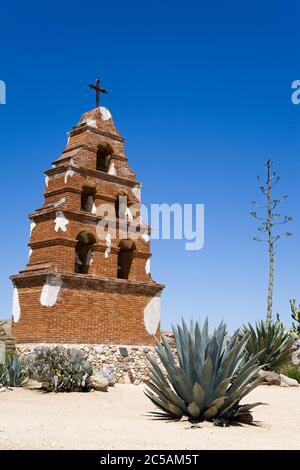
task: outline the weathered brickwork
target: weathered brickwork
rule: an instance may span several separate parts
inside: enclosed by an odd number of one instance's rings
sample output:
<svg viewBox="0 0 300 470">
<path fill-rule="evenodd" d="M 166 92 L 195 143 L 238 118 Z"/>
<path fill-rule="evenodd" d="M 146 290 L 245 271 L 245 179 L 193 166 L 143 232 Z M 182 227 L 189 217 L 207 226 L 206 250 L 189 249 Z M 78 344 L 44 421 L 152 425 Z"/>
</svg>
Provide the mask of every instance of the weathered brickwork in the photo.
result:
<svg viewBox="0 0 300 470">
<path fill-rule="evenodd" d="M 153 334 L 157 334 L 159 329 L 159 296 L 164 286 L 153 281 L 149 270 L 150 252 L 150 228 L 139 221 L 138 226 L 139 239 L 130 234 L 126 234 L 131 218 L 115 217 L 115 209 L 119 211 L 117 202 L 120 195 L 127 197 L 127 207 L 131 217 L 138 221 L 141 184 L 137 182 L 124 151 L 124 140 L 115 128 L 111 115 L 105 108 L 95 108 L 82 116 L 78 125 L 73 127 L 69 134 L 68 143 L 61 155 L 45 173 L 44 205 L 29 215 L 31 230 L 29 261 L 25 269 L 11 278 L 14 285 L 14 299 L 12 331 L 17 343 L 85 343 L 149 345 L 153 343 Z M 99 236 L 98 225 L 106 216 L 117 222 L 118 238 L 109 240 Z M 104 204 L 109 204 L 109 212 L 102 212 L 99 207 Z"/>
</svg>

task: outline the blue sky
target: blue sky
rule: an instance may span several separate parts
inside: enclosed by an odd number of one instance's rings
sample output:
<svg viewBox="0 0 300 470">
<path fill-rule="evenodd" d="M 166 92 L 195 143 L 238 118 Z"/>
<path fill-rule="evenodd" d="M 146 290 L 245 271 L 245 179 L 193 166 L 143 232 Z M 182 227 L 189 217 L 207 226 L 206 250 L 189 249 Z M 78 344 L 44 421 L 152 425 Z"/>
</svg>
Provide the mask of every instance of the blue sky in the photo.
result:
<svg viewBox="0 0 300 470">
<path fill-rule="evenodd" d="M 295 217 L 289 228 L 294 232 L 294 237 L 281 243 L 276 260 L 274 308 L 287 323 L 290 319 L 288 300 L 294 296 L 300 300 L 299 264 L 300 228 L 298 203 L 299 197 L 300 106 L 291 103 L 291 82 L 300 78 L 299 45 L 299 2 L 223 1 L 210 2 L 196 1 L 107 2 L 91 0 L 87 2 L 7 2 L 1 8 L 1 50 L 0 79 L 7 83 L 7 104 L 0 106 L 0 148 L 2 177 L 0 207 L 2 218 L 0 237 L 1 249 L 0 317 L 10 316 L 12 288 L 8 276 L 24 268 L 27 263 L 29 230 L 28 213 L 41 206 L 44 187 L 44 171 L 60 153 L 66 142 L 66 132 L 77 122 L 83 112 L 93 107 L 94 99 L 86 85 L 100 75 L 109 93 L 103 102 L 111 111 L 118 128 L 126 140 L 126 151 L 131 165 L 144 185 L 143 198 L 144 203 L 205 203 L 205 247 L 199 252 L 186 252 L 182 241 L 153 241 L 152 275 L 167 286 L 163 295 L 162 324 L 166 329 L 181 316 L 187 318 L 208 315 L 213 325 L 224 318 L 231 329 L 266 315 L 267 264 L 266 247 L 251 240 L 256 228 L 255 222 L 249 215 L 251 200 L 258 197 L 256 175 L 263 170 L 264 161 L 271 154 L 281 178 L 277 194 L 288 194 L 289 198 L 282 206 L 282 211 Z"/>
</svg>

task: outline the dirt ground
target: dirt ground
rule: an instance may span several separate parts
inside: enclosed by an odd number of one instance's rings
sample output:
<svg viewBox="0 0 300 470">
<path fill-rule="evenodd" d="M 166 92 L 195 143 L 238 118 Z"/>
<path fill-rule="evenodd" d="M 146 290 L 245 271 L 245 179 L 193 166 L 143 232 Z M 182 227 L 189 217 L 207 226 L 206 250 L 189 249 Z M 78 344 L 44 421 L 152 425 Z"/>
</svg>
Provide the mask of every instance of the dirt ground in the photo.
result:
<svg viewBox="0 0 300 470">
<path fill-rule="evenodd" d="M 44 394 L 40 392 L 17 389 L 0 393 L 0 449 L 118 449 L 122 450 L 133 449 L 249 449 L 300 449 L 300 388 L 288 388 L 260 386 L 247 397 L 247 403 L 261 401 L 267 404 L 254 409 L 254 419 L 258 422 L 256 427 L 245 426 L 241 427 L 217 428 L 206 422 L 197 428 L 191 428 L 188 422 L 164 422 L 151 419 L 148 414 L 155 409 L 143 393 L 144 386 L 118 385 L 104 393 L 99 392 L 62 394 Z"/>
</svg>

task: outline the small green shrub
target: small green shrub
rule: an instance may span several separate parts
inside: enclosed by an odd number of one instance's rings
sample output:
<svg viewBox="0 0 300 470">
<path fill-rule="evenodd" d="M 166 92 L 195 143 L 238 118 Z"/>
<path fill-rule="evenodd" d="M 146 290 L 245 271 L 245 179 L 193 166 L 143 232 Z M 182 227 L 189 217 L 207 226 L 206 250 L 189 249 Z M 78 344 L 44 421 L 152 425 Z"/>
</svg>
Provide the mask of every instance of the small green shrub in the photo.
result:
<svg viewBox="0 0 300 470">
<path fill-rule="evenodd" d="M 183 320 L 181 326 L 173 327 L 176 349 L 177 353 L 174 354 L 166 337 L 162 337 L 162 342 L 156 341 L 156 351 L 162 363 L 162 368 L 158 365 L 153 357 L 149 357 L 149 380 L 145 382 L 148 388 L 144 391 L 146 395 L 161 412 L 156 415 L 174 420 L 186 416 L 192 421 L 210 420 L 216 425 L 227 425 L 233 422 L 251 423 L 253 419 L 250 410 L 261 403 L 240 406 L 240 400 L 244 397 L 260 383 L 260 379 L 255 379 L 260 368 L 257 363 L 262 352 L 260 352 L 246 363 L 244 361 L 246 344 L 249 337 L 245 335 L 241 340 L 236 332 L 230 340 L 227 339 L 226 325 L 221 324 L 210 337 L 208 331 L 208 324 L 207 319 L 201 329 L 198 322 L 188 327 Z"/>
<path fill-rule="evenodd" d="M 89 391 L 89 377 L 93 374 L 92 366 L 86 360 L 81 352 L 76 349 L 68 349 L 58 346 L 54 347 L 46 347 L 37 349 L 24 360 L 24 365 L 30 378 L 42 382 L 42 389 L 48 392 L 64 392 L 85 391 Z"/>
<path fill-rule="evenodd" d="M 288 377 L 289 377 L 298 381 L 299 384 L 300 382 L 300 366 L 298 365 L 287 364 L 281 368 L 280 372 Z"/>
<path fill-rule="evenodd" d="M 246 326 L 244 326 L 241 332 L 241 337 L 247 336 L 248 340 L 246 344 L 246 349 L 250 358 L 261 352 L 259 359 L 260 364 L 264 366 L 264 369 L 277 371 L 290 360 L 293 350 L 292 348 L 294 339 L 290 332 L 286 331 L 283 324 L 278 319 L 275 323 L 270 323 L 262 321 L 256 322 L 254 329 L 250 323 Z"/>
<path fill-rule="evenodd" d="M 22 382 L 22 370 L 18 355 L 14 354 L 15 355 L 8 355 L 5 363 L 0 366 L 0 381 L 4 386 L 15 387 L 20 387 Z"/>
</svg>

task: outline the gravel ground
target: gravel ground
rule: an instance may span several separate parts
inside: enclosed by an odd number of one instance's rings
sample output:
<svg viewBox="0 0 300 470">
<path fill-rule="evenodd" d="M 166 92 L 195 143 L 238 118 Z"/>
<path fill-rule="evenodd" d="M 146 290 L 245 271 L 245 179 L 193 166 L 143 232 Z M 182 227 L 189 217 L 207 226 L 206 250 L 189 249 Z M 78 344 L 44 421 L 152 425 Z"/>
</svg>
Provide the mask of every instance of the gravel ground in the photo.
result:
<svg viewBox="0 0 300 470">
<path fill-rule="evenodd" d="M 261 401 L 267 404 L 254 408 L 254 418 L 257 422 L 257 426 L 234 426 L 227 428 L 217 428 L 208 423 L 203 423 L 197 428 L 193 428 L 186 422 L 165 422 L 152 419 L 147 414 L 154 409 L 151 403 L 143 394 L 144 386 L 117 385 L 106 393 L 96 392 L 91 393 L 49 394 L 21 389 L 0 393 L 0 449 L 134 449 L 257 449 L 300 449 L 300 388 L 284 388 L 272 386 L 260 386 L 247 397 L 247 402 Z"/>
</svg>

